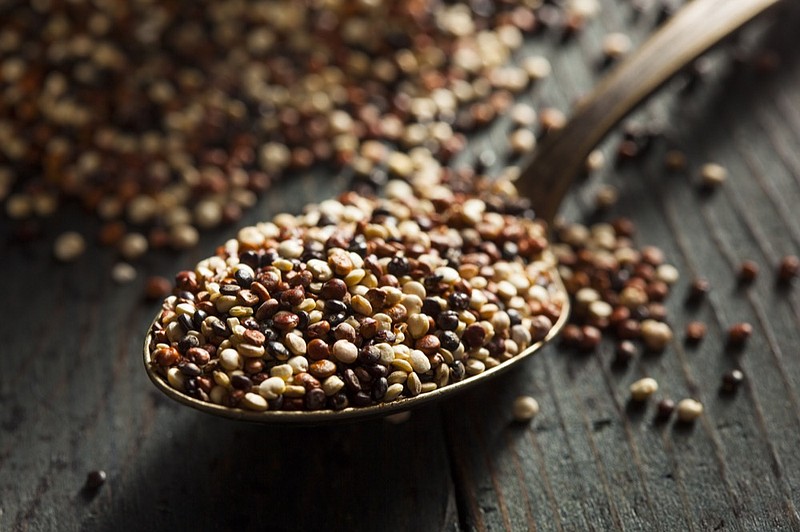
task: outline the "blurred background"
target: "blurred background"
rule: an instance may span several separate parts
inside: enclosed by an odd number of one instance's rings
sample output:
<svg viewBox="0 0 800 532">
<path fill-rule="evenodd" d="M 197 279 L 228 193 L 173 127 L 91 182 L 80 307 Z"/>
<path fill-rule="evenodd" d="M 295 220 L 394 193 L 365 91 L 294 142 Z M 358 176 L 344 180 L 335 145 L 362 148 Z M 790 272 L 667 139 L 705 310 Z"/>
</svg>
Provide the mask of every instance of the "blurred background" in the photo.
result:
<svg viewBox="0 0 800 532">
<path fill-rule="evenodd" d="M 419 161 L 436 161 L 444 172 L 508 176 L 547 130 L 561 126 L 573 103 L 683 3 L 669 0 L 371 1 L 253 1 L 204 2 L 0 1 L 0 284 L 2 288 L 0 400 L 0 530 L 164 530 L 168 529 L 277 530 L 526 530 L 657 529 L 788 530 L 800 528 L 800 467 L 795 446 L 800 437 L 797 287 L 776 282 L 779 262 L 800 249 L 800 222 L 794 212 L 800 198 L 800 82 L 795 35 L 800 13 L 789 1 L 695 64 L 620 128 L 587 162 L 587 174 L 562 210 L 565 221 L 588 224 L 624 218 L 636 223 L 636 245 L 658 245 L 681 275 L 666 306 L 675 338 L 662 354 L 638 354 L 627 366 L 615 365 L 615 344 L 607 338 L 589 355 L 556 345 L 486 387 L 418 412 L 399 425 L 382 420 L 332 427 L 261 427 L 217 419 L 174 404 L 149 384 L 140 360 L 144 335 L 176 271 L 189 268 L 244 226 L 351 189 L 376 193 L 390 177 L 412 179 Z M 704 415 L 694 425 L 656 421 L 656 403 L 630 404 L 628 385 L 646 375 L 659 380 L 657 399 L 693 397 L 705 404 Z M 542 411 L 531 424 L 513 424 L 510 405 L 520 393 L 537 397 Z M 753 334 L 743 351 L 726 349 L 727 329 L 740 321 L 752 324 Z M 707 278 L 712 289 L 701 306 L 684 305 L 694 278 Z M 745 380 L 735 393 L 720 393 L 721 376 L 732 369 L 741 369 Z M 684 344 L 684 327 L 697 319 L 709 327 L 699 345 Z M 725 182 L 710 193 L 703 187 L 709 162 L 724 169 Z M 758 277 L 744 287 L 736 280 L 745 259 L 759 265 Z M 100 469 L 108 478 L 99 488 L 86 487 L 87 474 Z"/>
</svg>

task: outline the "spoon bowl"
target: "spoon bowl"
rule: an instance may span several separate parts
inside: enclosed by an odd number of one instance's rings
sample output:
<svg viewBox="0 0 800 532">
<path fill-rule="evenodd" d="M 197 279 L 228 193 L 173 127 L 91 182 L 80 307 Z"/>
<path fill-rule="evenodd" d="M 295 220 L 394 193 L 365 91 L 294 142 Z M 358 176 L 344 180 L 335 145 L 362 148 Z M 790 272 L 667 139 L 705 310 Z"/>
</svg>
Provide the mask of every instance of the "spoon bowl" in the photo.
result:
<svg viewBox="0 0 800 532">
<path fill-rule="evenodd" d="M 564 295 L 564 306 L 560 316 L 544 339 L 531 345 L 507 361 L 480 374 L 415 397 L 403 398 L 391 402 L 362 407 L 349 407 L 342 410 L 290 411 L 281 410 L 260 412 L 249 411 L 241 408 L 231 408 L 194 398 L 172 387 L 156 369 L 151 355 L 153 338 L 148 334 L 144 343 L 143 357 L 147 375 L 155 386 L 170 398 L 182 404 L 210 414 L 231 419 L 259 423 L 280 423 L 306 425 L 316 425 L 335 422 L 359 420 L 399 413 L 451 397 L 470 387 L 477 381 L 483 382 L 499 375 L 514 367 L 538 352 L 546 345 L 556 338 L 567 321 L 570 310 L 569 297 L 566 296 L 566 290 L 559 276 L 553 277 L 556 290 Z M 151 324 L 150 329 L 154 326 L 158 319 L 157 315 Z"/>
<path fill-rule="evenodd" d="M 305 209 L 298 215 L 280 214 L 268 221 L 244 228 L 191 270 L 178 272 L 174 292 L 164 300 L 143 347 L 146 369 L 157 386 L 188 404 L 240 419 L 249 411 L 248 419 L 319 422 L 400 411 L 445 395 L 504 370 L 510 362 L 526 358 L 558 333 L 569 311 L 569 295 L 558 274 L 556 256 L 547 242 L 547 225 L 537 221 L 507 180 L 465 179 L 436 171 L 423 181 L 390 180 L 382 198 L 349 192 Z"/>
</svg>

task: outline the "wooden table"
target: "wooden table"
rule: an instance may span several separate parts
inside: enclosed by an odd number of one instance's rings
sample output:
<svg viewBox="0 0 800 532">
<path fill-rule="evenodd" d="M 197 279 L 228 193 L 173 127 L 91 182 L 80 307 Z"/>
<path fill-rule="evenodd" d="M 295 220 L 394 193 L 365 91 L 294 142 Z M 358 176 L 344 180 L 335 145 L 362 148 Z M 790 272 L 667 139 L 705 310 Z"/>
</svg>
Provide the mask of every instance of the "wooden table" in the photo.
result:
<svg viewBox="0 0 800 532">
<path fill-rule="evenodd" d="M 607 216 L 628 216 L 638 224 L 637 244 L 658 244 L 683 274 L 667 306 L 677 337 L 662 355 L 641 355 L 626 370 L 612 367 L 613 346 L 606 342 L 596 354 L 580 355 L 552 346 L 514 372 L 446 403 L 417 411 L 403 424 L 379 420 L 333 427 L 271 427 L 236 423 L 189 410 L 167 399 L 148 382 L 141 361 L 142 338 L 157 306 L 141 301 L 145 274 L 171 275 L 211 252 L 215 244 L 234 233 L 232 227 L 206 236 L 191 254 L 150 256 L 139 265 L 140 276 L 131 285 L 117 286 L 108 278 L 113 256 L 95 248 L 74 265 L 55 265 L 47 242 L 13 243 L 8 221 L 2 221 L 2 361 L 0 381 L 0 530 L 665 530 L 800 530 L 800 408 L 800 287 L 777 287 L 774 270 L 782 255 L 800 254 L 800 63 L 796 36 L 800 13 L 795 4 L 751 38 L 781 59 L 780 68 L 766 74 L 750 61 L 733 65 L 729 45 L 694 91 L 680 96 L 679 80 L 633 120 L 665 126 L 665 134 L 642 160 L 605 170 L 574 191 L 563 213 L 573 221 L 593 221 L 592 197 L 603 182 L 619 187 L 620 201 Z M 652 27 L 655 8 L 635 17 L 630 2 L 604 0 L 602 15 L 581 35 L 561 46 L 553 35 L 529 45 L 553 59 L 554 77 L 531 91 L 533 101 L 566 109 L 570 101 L 595 82 L 599 42 L 607 31 L 624 30 L 637 41 Z M 647 374 L 661 384 L 656 397 L 697 397 L 705 406 L 705 414 L 693 425 L 654 422 L 655 400 L 638 407 L 628 402 L 628 384 Z M 273 188 L 245 223 L 331 195 L 345 186 L 341 179 L 324 188 L 312 177 L 289 180 Z M 696 170 L 705 161 L 717 161 L 729 169 L 729 180 L 711 195 L 697 193 Z M 511 423 L 511 402 L 519 394 L 532 394 L 541 403 L 541 414 L 529 425 Z M 742 320 L 752 323 L 755 332 L 743 352 L 725 350 L 726 328 Z M 706 302 L 696 308 L 684 306 L 684 295 L 693 276 L 709 277 L 713 288 Z M 95 221 L 69 211 L 49 223 L 50 236 L 69 228 L 95 230 Z M 690 170 L 673 174 L 663 169 L 664 152 L 677 146 L 689 154 Z M 696 348 L 683 343 L 685 323 L 697 319 L 708 323 L 708 337 Z M 736 394 L 718 393 L 722 373 L 739 366 L 747 378 Z M 752 286 L 740 287 L 735 280 L 740 261 L 756 260 L 762 272 Z M 82 489 L 87 472 L 99 468 L 108 472 L 108 482 L 94 493 Z M 475 141 L 483 147 L 498 139 L 497 133 Z M 605 146 L 611 160 L 616 144 Z"/>
</svg>

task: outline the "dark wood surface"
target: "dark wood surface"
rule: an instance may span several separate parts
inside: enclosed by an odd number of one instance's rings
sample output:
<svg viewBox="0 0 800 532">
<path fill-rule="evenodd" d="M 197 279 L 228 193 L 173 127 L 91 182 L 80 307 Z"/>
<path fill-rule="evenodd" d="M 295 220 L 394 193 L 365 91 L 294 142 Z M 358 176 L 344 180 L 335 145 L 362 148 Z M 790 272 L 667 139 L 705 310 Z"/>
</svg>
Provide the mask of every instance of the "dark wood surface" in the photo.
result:
<svg viewBox="0 0 800 532">
<path fill-rule="evenodd" d="M 233 228 L 207 235 L 191 254 L 150 256 L 139 265 L 139 278 L 131 285 L 115 286 L 108 275 L 114 257 L 95 248 L 74 265 L 55 265 L 47 242 L 14 243 L 8 221 L 3 219 L 0 396 L 0 530 L 759 530 L 800 530 L 800 286 L 777 287 L 774 270 L 782 255 L 800 253 L 800 59 L 797 49 L 798 8 L 788 1 L 785 10 L 713 56 L 714 67 L 692 93 L 680 96 L 681 79 L 634 118 L 635 123 L 663 125 L 665 134 L 644 159 L 599 173 L 573 192 L 563 214 L 572 220 L 593 221 L 592 196 L 601 182 L 619 186 L 621 201 L 607 216 L 628 216 L 638 224 L 637 243 L 659 245 L 683 274 L 667 306 L 677 337 L 663 354 L 640 356 L 626 370 L 612 367 L 612 345 L 604 344 L 598 353 L 582 356 L 551 346 L 518 370 L 444 404 L 418 410 L 402 425 L 379 420 L 329 427 L 272 427 L 236 423 L 186 409 L 161 395 L 148 381 L 141 363 L 142 338 L 158 305 L 142 302 L 142 286 L 146 273 L 170 275 L 207 255 Z M 638 42 L 652 26 L 655 8 L 635 17 L 629 1 L 604 0 L 602 15 L 579 37 L 561 46 L 554 35 L 529 45 L 552 58 L 554 77 L 532 91 L 533 102 L 564 108 L 596 80 L 599 42 L 607 31 L 625 30 Z M 705 414 L 693 425 L 654 422 L 654 401 L 640 408 L 628 403 L 628 384 L 646 374 L 659 380 L 658 397 L 695 397 L 705 404 Z M 345 186 L 344 180 L 320 182 L 309 176 L 276 185 L 245 223 L 334 194 Z M 729 180 L 711 196 L 698 193 L 695 171 L 705 161 L 718 161 L 730 170 Z M 511 423 L 511 403 L 518 394 L 533 394 L 541 405 L 541 413 L 529 426 Z M 755 332 L 743 352 L 726 351 L 724 337 L 729 324 L 750 321 Z M 683 298 L 690 280 L 697 274 L 711 279 L 711 297 L 697 309 L 684 306 Z M 750 61 L 731 63 L 732 52 L 741 47 L 749 58 L 773 49 L 781 60 L 779 69 L 765 74 Z M 47 225 L 51 235 L 69 227 L 93 231 L 95 222 L 81 213 L 68 211 Z M 663 154 L 671 146 L 689 154 L 690 170 L 673 174 L 663 170 Z M 697 347 L 682 343 L 684 325 L 695 318 L 708 323 L 709 336 Z M 720 375 L 735 366 L 746 374 L 745 384 L 733 395 L 719 394 Z M 738 287 L 734 278 L 742 259 L 756 260 L 762 272 L 752 286 Z M 87 472 L 99 468 L 108 472 L 108 482 L 94 493 L 82 489 Z M 474 142 L 475 149 L 503 142 L 499 130 Z M 605 149 L 613 160 L 614 140 Z"/>
</svg>

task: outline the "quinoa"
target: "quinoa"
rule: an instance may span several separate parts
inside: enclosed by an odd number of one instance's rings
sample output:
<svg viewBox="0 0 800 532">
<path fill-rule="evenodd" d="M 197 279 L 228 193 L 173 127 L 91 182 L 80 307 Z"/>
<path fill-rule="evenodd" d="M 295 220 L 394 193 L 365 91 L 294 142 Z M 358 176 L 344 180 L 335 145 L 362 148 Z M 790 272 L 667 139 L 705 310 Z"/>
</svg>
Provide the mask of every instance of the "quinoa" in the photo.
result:
<svg viewBox="0 0 800 532">
<path fill-rule="evenodd" d="M 547 337 L 565 307 L 566 300 L 554 279 L 555 258 L 549 250 L 545 224 L 520 214 L 511 184 L 497 181 L 480 193 L 453 192 L 441 184 L 417 190 L 401 180 L 388 183 L 384 200 L 352 192 L 308 208 L 300 215 L 279 214 L 270 221 L 245 228 L 192 270 L 178 273 L 173 294 L 166 298 L 151 332 L 150 354 L 153 368 L 174 388 L 200 400 L 254 411 L 339 409 L 374 405 L 428 393 L 496 367 Z"/>
<path fill-rule="evenodd" d="M 518 2 L 501 3 L 488 9 L 465 2 L 399 1 L 350 2 L 240 1 L 153 2 L 112 0 L 105 2 L 29 3 L 16 0 L 3 8 L 9 22 L 0 29 L 0 198 L 10 219 L 21 220 L 54 215 L 64 200 L 75 200 L 110 227 L 109 233 L 137 232 L 148 237 L 150 246 L 120 249 L 126 261 L 166 246 L 181 250 L 197 244 L 199 231 L 237 222 L 273 182 L 319 164 L 332 173 L 349 168 L 362 178 L 358 186 L 370 186 L 376 166 L 403 173 L 408 152 L 423 145 L 444 163 L 465 147 L 467 133 L 501 115 L 517 95 L 550 72 L 550 64 L 541 56 L 513 57 L 537 28 L 539 6 Z M 524 132 L 518 135 L 519 149 L 527 149 L 533 138 Z"/>
</svg>

